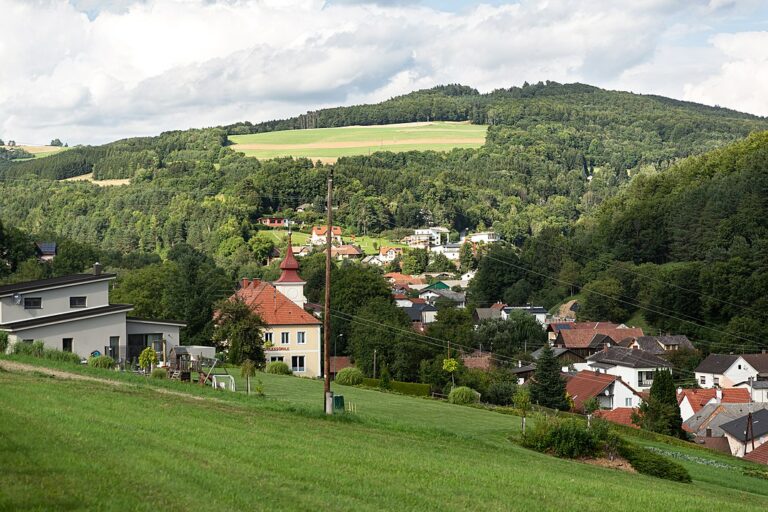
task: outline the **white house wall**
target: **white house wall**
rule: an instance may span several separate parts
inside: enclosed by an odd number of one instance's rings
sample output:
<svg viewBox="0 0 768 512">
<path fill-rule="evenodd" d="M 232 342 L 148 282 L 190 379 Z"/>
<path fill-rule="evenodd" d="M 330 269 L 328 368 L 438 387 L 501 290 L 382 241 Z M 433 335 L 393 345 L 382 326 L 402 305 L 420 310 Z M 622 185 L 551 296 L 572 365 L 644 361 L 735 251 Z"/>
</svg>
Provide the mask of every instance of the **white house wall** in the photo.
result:
<svg viewBox="0 0 768 512">
<path fill-rule="evenodd" d="M 19 293 L 23 297 L 40 297 L 42 301 L 42 309 L 25 309 L 23 303 L 16 305 L 12 296 L 2 297 L 0 301 L 0 323 L 9 323 L 37 318 L 109 305 L 108 290 L 110 281 L 106 279 L 104 281 L 90 282 L 43 290 Z M 87 296 L 86 308 L 70 308 L 70 297 Z"/>
<path fill-rule="evenodd" d="M 113 336 L 119 336 L 120 355 L 124 358 L 127 339 L 126 328 L 126 312 L 120 312 L 101 316 L 81 319 L 49 325 L 14 331 L 9 338 L 10 343 L 20 342 L 26 340 L 42 340 L 47 348 L 62 350 L 62 339 L 67 338 L 72 338 L 72 352 L 87 358 L 92 352 L 97 351 L 103 355 L 106 346 L 109 346 L 109 339 Z"/>
</svg>

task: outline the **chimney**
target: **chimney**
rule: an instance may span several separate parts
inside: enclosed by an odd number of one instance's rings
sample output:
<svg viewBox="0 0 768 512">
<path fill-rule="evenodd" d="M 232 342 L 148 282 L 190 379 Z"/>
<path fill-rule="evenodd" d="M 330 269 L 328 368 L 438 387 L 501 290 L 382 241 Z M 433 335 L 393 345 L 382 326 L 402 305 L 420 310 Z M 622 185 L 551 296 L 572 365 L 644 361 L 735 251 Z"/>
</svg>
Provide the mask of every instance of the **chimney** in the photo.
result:
<svg viewBox="0 0 768 512">
<path fill-rule="evenodd" d="M 721 402 L 722 400 L 723 393 L 721 388 L 717 387 L 715 391 L 716 395 L 716 398 L 718 402 Z"/>
<path fill-rule="evenodd" d="M 677 395 L 681 394 L 683 390 L 682 387 L 678 387 L 676 393 Z"/>
<path fill-rule="evenodd" d="M 241 279 L 241 289 L 243 289 L 248 287 L 250 283 L 249 279 L 244 277 L 244 278 Z"/>
<path fill-rule="evenodd" d="M 101 275 L 102 271 L 102 267 L 100 263 L 99 262 L 95 262 L 93 266 L 93 272 L 95 276 Z"/>
</svg>

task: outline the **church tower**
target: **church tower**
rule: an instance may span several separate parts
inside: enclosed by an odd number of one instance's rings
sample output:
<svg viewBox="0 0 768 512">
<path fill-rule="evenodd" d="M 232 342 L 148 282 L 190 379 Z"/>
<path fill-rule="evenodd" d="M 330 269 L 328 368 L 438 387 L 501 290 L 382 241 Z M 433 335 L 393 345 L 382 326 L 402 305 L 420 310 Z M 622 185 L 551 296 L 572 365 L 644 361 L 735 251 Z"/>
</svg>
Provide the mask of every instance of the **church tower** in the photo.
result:
<svg viewBox="0 0 768 512">
<path fill-rule="evenodd" d="M 285 257 L 280 266 L 282 273 L 279 279 L 273 283 L 278 292 L 279 292 L 303 309 L 307 302 L 304 292 L 304 285 L 307 283 L 298 275 L 299 264 L 293 253 L 291 243 L 291 236 L 289 232 L 288 239 L 288 243 Z"/>
</svg>

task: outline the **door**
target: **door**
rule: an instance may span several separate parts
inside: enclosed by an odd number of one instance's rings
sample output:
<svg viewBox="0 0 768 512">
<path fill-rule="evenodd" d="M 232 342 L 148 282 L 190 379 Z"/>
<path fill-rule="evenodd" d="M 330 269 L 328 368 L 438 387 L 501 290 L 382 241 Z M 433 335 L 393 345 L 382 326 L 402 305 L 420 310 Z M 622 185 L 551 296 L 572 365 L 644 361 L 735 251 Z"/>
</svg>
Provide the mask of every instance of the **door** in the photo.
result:
<svg viewBox="0 0 768 512">
<path fill-rule="evenodd" d="M 128 337 L 128 341 L 126 349 L 126 360 L 133 362 L 134 360 L 138 361 L 139 356 L 144 348 L 146 348 L 146 336 L 143 334 L 129 334 Z"/>
<path fill-rule="evenodd" d="M 62 341 L 62 351 L 65 352 L 72 352 L 73 348 L 73 339 L 71 338 L 63 338 Z"/>
</svg>

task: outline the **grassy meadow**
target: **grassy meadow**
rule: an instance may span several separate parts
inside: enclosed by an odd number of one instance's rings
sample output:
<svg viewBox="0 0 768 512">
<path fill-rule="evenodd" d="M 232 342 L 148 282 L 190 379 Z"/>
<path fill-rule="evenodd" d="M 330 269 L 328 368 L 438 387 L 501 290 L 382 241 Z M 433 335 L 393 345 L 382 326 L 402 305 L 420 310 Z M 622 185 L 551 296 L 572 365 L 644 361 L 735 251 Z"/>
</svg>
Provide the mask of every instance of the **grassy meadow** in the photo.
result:
<svg viewBox="0 0 768 512">
<path fill-rule="evenodd" d="M 378 151 L 387 151 L 400 152 L 418 150 L 448 151 L 454 148 L 475 148 L 484 145 L 487 126 L 455 122 L 426 122 L 402 124 L 278 131 L 255 134 L 230 136 L 229 138 L 234 144 L 232 148 L 249 156 L 265 159 L 288 156 L 305 157 L 327 161 L 345 156 L 366 155 Z"/>
<path fill-rule="evenodd" d="M 358 235 L 353 240 L 351 236 L 344 234 L 342 237 L 345 243 L 353 243 L 361 247 L 364 252 L 368 255 L 374 254 L 378 254 L 378 249 L 373 248 L 375 243 L 378 247 L 407 247 L 399 242 L 394 242 L 386 238 L 380 237 L 374 237 Z M 292 231 L 292 241 L 293 245 L 306 245 L 310 237 L 309 234 L 296 231 Z M 273 237 L 276 242 L 282 241 L 287 234 L 286 230 L 272 229 L 274 230 L 264 230 L 262 233 L 266 236 Z"/>
<path fill-rule="evenodd" d="M 328 419 L 321 412 L 322 382 L 260 373 L 267 398 L 248 397 L 243 393 L 219 392 L 190 384 L 155 380 L 45 361 L 45 365 L 120 381 L 122 386 L 49 377 L 37 372 L 0 371 L 0 439 L 0 510 L 188 510 L 200 505 L 222 510 L 383 510 L 694 510 L 760 510 L 768 507 L 768 481 L 742 475 L 740 471 L 684 461 L 695 481 L 686 485 L 554 458 L 521 448 L 507 439 L 518 432 L 519 418 L 490 411 L 357 388 L 338 388 L 358 409 L 358 414 Z M 658 443 L 661 448 L 738 466 L 741 461 L 707 452 Z"/>
<path fill-rule="evenodd" d="M 57 146 L 39 146 L 23 145 L 19 145 L 15 146 L 22 149 L 32 154 L 34 159 L 41 158 L 49 156 L 58 153 L 62 151 L 66 151 L 68 148 Z M 10 149 L 10 146 L 1 146 L 7 148 L 5 149 Z M 32 160 L 28 158 L 22 160 Z"/>
</svg>

